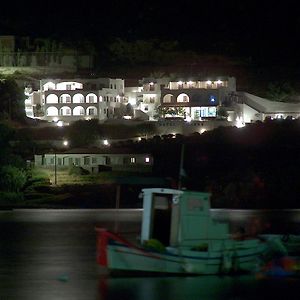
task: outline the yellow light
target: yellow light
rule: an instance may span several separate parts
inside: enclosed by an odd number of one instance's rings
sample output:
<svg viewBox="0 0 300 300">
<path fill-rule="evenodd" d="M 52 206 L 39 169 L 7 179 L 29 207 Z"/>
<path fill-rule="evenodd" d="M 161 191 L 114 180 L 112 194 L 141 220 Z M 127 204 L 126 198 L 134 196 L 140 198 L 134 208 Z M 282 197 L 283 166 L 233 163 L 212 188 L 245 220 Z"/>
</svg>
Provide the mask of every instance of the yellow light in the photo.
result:
<svg viewBox="0 0 300 300">
<path fill-rule="evenodd" d="M 211 85 L 212 83 L 212 81 L 208 80 L 206 82 L 207 85 Z"/>
<path fill-rule="evenodd" d="M 203 129 L 200 130 L 200 134 L 204 133 L 204 132 L 207 130 L 203 128 Z"/>
</svg>

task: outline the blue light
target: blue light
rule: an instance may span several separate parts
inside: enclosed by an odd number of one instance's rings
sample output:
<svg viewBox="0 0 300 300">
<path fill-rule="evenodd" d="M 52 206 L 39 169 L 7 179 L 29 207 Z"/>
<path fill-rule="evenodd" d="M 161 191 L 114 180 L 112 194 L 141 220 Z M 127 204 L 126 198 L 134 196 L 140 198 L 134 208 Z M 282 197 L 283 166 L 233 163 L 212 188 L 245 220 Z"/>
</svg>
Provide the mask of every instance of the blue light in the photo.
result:
<svg viewBox="0 0 300 300">
<path fill-rule="evenodd" d="M 210 102 L 215 102 L 216 101 L 215 96 L 211 95 L 210 98 Z"/>
</svg>

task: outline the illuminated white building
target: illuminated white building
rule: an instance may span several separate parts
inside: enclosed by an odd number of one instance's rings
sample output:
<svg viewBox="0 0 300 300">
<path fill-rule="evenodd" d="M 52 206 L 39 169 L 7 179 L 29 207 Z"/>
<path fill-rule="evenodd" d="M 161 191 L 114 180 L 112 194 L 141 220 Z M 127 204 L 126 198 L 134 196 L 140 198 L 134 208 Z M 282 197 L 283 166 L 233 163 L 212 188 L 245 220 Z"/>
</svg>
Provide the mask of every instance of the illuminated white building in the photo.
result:
<svg viewBox="0 0 300 300">
<path fill-rule="evenodd" d="M 191 79 L 187 80 L 183 79 L 174 80 L 170 81 L 166 87 L 162 88 L 161 95 L 161 107 L 167 111 L 166 117 L 168 114 L 168 110 L 175 110 L 179 111 L 177 117 L 182 117 L 187 120 L 192 121 L 192 120 L 211 119 L 217 117 L 217 108 L 226 100 L 228 95 L 236 90 L 236 83 L 235 78 L 232 77 L 208 79 Z"/>
<path fill-rule="evenodd" d="M 300 103 L 287 103 L 276 101 L 271 101 L 246 92 L 236 92 L 230 96 L 230 101 L 235 113 L 236 119 L 240 124 L 245 124 L 254 122 L 259 121 L 263 121 L 266 119 L 287 119 L 285 118 L 295 119 L 300 117 Z"/>
<path fill-rule="evenodd" d="M 29 117 L 35 117 L 44 120 L 57 122 L 59 124 L 68 124 L 71 122 L 82 119 L 92 119 L 105 120 L 109 118 L 113 118 L 118 114 L 123 102 L 124 94 L 124 79 L 98 78 L 96 79 L 73 79 L 67 80 L 53 79 L 45 79 L 40 81 L 40 89 L 37 91 L 31 91 L 27 89 L 27 99 L 25 105 L 26 112 Z"/>
<path fill-rule="evenodd" d="M 133 88 L 125 88 L 125 99 L 135 107 L 135 112 L 140 111 L 148 115 L 149 120 L 155 119 L 158 114 L 158 107 L 164 108 L 167 112 L 164 117 L 181 117 L 188 121 L 199 120 L 207 118 L 211 119 L 217 117 L 217 109 L 227 97 L 231 93 L 236 91 L 236 85 L 235 78 L 231 77 L 200 80 L 193 79 L 185 80 L 181 79 L 175 80 L 166 77 L 161 79 L 149 78 L 145 78 L 139 82 L 140 86 Z M 173 114 L 176 109 L 181 112 L 178 114 Z"/>
</svg>

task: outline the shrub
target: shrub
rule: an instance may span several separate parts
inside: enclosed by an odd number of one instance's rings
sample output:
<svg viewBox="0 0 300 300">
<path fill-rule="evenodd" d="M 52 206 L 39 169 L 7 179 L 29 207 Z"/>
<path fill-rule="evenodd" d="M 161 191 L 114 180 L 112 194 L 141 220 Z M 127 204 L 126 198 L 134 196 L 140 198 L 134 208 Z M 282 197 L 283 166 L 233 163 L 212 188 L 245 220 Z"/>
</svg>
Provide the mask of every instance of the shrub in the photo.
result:
<svg viewBox="0 0 300 300">
<path fill-rule="evenodd" d="M 3 166 L 0 170 L 0 189 L 3 191 L 13 192 L 17 192 L 25 185 L 26 181 L 26 173 L 22 170 L 12 166 L 8 165 L 7 166 Z"/>
<path fill-rule="evenodd" d="M 8 192 L 4 192 L 0 191 L 0 205 L 11 205 L 17 202 L 19 202 L 23 201 L 23 195 L 22 193 Z"/>
<path fill-rule="evenodd" d="M 69 175 L 88 175 L 90 172 L 87 170 L 81 167 L 77 166 L 72 166 L 69 170 Z"/>
</svg>

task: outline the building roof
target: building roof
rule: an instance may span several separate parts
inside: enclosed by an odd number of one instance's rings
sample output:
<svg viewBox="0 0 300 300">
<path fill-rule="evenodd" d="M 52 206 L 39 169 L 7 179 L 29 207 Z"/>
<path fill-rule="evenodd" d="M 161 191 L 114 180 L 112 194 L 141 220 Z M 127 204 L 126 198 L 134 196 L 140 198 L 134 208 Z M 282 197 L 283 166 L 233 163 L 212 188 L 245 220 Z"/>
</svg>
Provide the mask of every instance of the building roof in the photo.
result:
<svg viewBox="0 0 300 300">
<path fill-rule="evenodd" d="M 245 103 L 258 111 L 262 113 L 299 113 L 300 111 L 300 103 L 287 103 L 275 101 L 271 101 L 267 99 L 256 96 L 252 94 L 250 94 L 246 92 L 239 92 L 238 94 L 243 97 Z"/>
<path fill-rule="evenodd" d="M 92 147 L 90 148 L 77 148 L 69 149 L 65 151 L 56 152 L 56 153 L 67 154 L 146 154 L 150 155 L 147 153 L 141 152 L 131 148 L 122 147 L 118 148 L 111 147 L 101 148 L 96 147 Z"/>
</svg>

